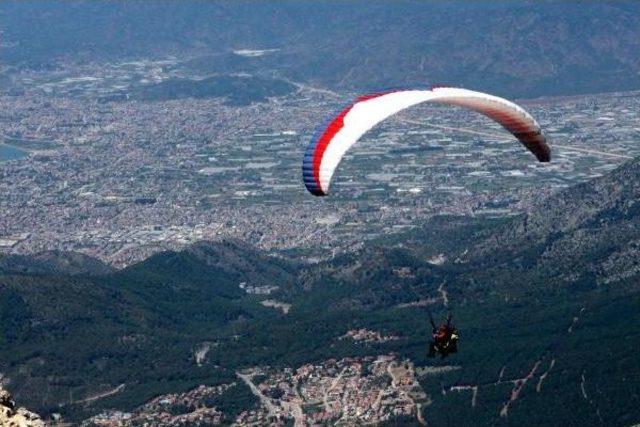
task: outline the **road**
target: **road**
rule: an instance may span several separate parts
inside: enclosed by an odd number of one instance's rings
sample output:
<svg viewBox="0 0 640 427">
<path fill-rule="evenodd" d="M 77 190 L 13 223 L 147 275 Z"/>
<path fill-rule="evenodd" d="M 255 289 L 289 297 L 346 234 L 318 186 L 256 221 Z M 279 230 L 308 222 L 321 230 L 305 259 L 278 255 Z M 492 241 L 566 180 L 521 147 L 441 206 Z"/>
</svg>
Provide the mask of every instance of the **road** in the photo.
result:
<svg viewBox="0 0 640 427">
<path fill-rule="evenodd" d="M 111 396 L 118 393 L 124 389 L 125 385 L 124 382 L 113 389 L 106 391 L 102 393 L 96 394 L 80 400 L 75 401 L 72 403 L 85 403 L 90 402 Z"/>
<path fill-rule="evenodd" d="M 328 393 L 332 391 L 336 386 L 343 376 L 347 368 L 345 367 L 333 381 L 329 389 L 324 391 L 323 396 L 323 402 L 325 409 L 327 412 L 331 412 L 331 409 L 328 403 Z"/>
<path fill-rule="evenodd" d="M 236 372 L 236 374 L 251 390 L 254 395 L 259 398 L 261 402 L 267 409 L 270 417 L 272 416 L 276 417 L 276 409 L 271 400 L 260 391 L 251 381 L 250 376 Z"/>
</svg>

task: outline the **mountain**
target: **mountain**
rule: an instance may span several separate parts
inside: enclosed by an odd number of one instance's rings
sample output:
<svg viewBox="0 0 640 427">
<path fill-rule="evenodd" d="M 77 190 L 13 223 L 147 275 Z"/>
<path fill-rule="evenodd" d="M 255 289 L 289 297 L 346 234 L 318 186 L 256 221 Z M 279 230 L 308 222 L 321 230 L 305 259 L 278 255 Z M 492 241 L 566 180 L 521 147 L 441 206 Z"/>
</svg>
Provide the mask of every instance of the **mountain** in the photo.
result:
<svg viewBox="0 0 640 427">
<path fill-rule="evenodd" d="M 0 272 L 3 274 L 23 274 L 32 275 L 43 274 L 54 275 L 58 274 L 63 275 L 102 275 L 110 273 L 114 271 L 114 269 L 98 260 L 83 254 L 54 251 L 46 251 L 38 254 L 30 256 L 9 254 L 0 257 Z"/>
<path fill-rule="evenodd" d="M 619 281 L 640 274 L 638 243 L 640 239 L 640 162 L 636 160 L 627 163 L 610 174 L 560 192 L 539 202 L 531 212 L 505 225 L 477 245 L 473 253 L 477 255 L 503 250 L 511 252 L 535 251 L 540 268 L 552 264 L 559 258 L 565 260 L 564 267 L 582 271 L 592 276 L 599 284 Z"/>
<path fill-rule="evenodd" d="M 123 270 L 101 274 L 4 272 L 0 277 L 0 370 L 17 398 L 46 417 L 55 412 L 65 420 L 79 421 L 107 409 L 132 410 L 159 395 L 186 392 L 201 384 L 213 387 L 237 381 L 236 373 L 255 365 L 288 368 L 342 358 L 393 353 L 412 361 L 424 371 L 417 379 L 429 398 L 421 413 L 429 425 L 629 425 L 640 420 L 640 367 L 634 350 L 640 347 L 640 298 L 635 247 L 639 211 L 635 208 L 640 177 L 640 160 L 634 160 L 605 176 L 548 196 L 526 215 L 506 220 L 440 217 L 430 221 L 420 230 L 379 240 L 354 253 L 314 266 L 295 265 L 267 255 L 237 241 L 203 242 L 179 252 L 164 252 Z M 441 318 L 450 310 L 461 333 L 460 352 L 449 359 L 425 359 L 429 331 L 428 314 Z M 251 389 L 241 383 L 222 393 L 215 406 L 227 423 L 241 411 L 257 407 Z M 342 338 L 348 330 L 374 330 L 394 340 L 359 344 Z M 267 300 L 289 305 L 286 312 L 261 303 Z"/>
<path fill-rule="evenodd" d="M 41 267 L 41 255 L 32 258 L 22 257 L 19 272 L 5 271 L 0 277 L 0 369 L 16 398 L 35 405 L 47 414 L 62 413 L 66 419 L 75 419 L 94 412 L 102 401 L 92 398 L 126 383 L 126 388 L 105 403 L 121 409 L 132 408 L 152 397 L 205 383 L 213 385 L 236 378 L 232 371 L 218 365 L 199 370 L 194 357 L 198 349 L 238 333 L 249 322 L 261 323 L 280 318 L 278 312 L 259 304 L 255 297 L 238 287 L 241 282 L 256 286 L 271 285 L 273 290 L 290 285 L 295 278 L 289 265 L 265 255 L 238 242 L 199 243 L 182 252 L 164 252 L 123 270 L 101 275 L 78 274 L 74 268 L 63 275 L 61 269 L 46 273 Z M 61 259 L 50 263 L 57 265 L 77 254 L 59 254 Z M 242 355 L 229 354 L 228 358 L 243 360 Z M 95 400 L 97 405 L 87 405 Z"/>
<path fill-rule="evenodd" d="M 175 78 L 148 86 L 143 86 L 128 96 L 132 98 L 150 101 L 177 99 L 190 97 L 199 98 L 224 97 L 230 105 L 248 105 L 254 102 L 264 102 L 270 97 L 283 96 L 294 92 L 296 87 L 291 83 L 276 79 L 269 79 L 244 75 L 242 76 L 221 76 L 209 77 L 202 80 L 195 80 Z"/>
<path fill-rule="evenodd" d="M 169 251 L 154 255 L 144 261 L 113 275 L 114 280 L 128 283 L 139 278 L 145 281 L 155 281 L 156 277 L 159 284 L 171 282 L 172 286 L 183 285 L 190 288 L 209 287 L 215 281 L 215 292 L 229 297 L 238 297 L 246 293 L 237 286 L 242 282 L 252 286 L 272 285 L 290 289 L 296 278 L 295 267 L 280 259 L 268 256 L 242 242 L 234 240 L 224 240 L 219 242 L 201 242 L 194 244 L 179 252 Z"/>
<path fill-rule="evenodd" d="M 3 23 L 3 42 L 0 46 L 7 74 L 15 67 L 59 68 L 65 63 L 94 63 L 145 58 L 165 58 L 171 55 L 188 60 L 188 66 L 204 75 L 224 73 L 276 74 L 305 83 L 340 89 L 375 90 L 386 87 L 438 84 L 453 84 L 520 97 L 638 89 L 640 85 L 640 5 L 634 1 L 604 2 L 559 2 L 547 1 L 475 2 L 363 1 L 289 1 L 273 3 L 243 0 L 232 2 L 125 2 L 91 1 L 57 2 L 4 1 L 0 6 L 0 18 Z M 287 91 L 285 86 L 275 92 Z"/>
<path fill-rule="evenodd" d="M 509 289 L 513 289 L 513 276 L 528 284 L 520 287 L 529 291 L 532 287 L 590 289 L 629 286 L 637 291 L 640 272 L 640 206 L 638 202 L 640 194 L 640 162 L 634 159 L 607 175 L 542 198 L 528 213 L 508 222 L 473 233 L 465 246 L 454 257 L 460 257 L 459 268 L 468 270 L 477 280 L 481 277 L 495 284 L 502 283 Z"/>
</svg>

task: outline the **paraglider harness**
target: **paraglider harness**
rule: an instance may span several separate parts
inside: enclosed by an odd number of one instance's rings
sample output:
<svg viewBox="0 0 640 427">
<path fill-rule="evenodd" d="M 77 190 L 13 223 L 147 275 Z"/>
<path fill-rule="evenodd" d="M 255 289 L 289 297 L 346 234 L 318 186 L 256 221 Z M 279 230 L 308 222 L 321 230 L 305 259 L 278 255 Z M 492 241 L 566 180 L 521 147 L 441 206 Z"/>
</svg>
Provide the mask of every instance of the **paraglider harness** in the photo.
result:
<svg viewBox="0 0 640 427">
<path fill-rule="evenodd" d="M 457 330 L 451 322 L 452 316 L 450 313 L 445 324 L 441 324 L 440 327 L 436 327 L 433 317 L 429 314 L 430 321 L 432 328 L 432 339 L 429 345 L 428 357 L 435 357 L 436 353 L 440 354 L 442 358 L 446 357 L 450 354 L 458 351 L 457 347 L 459 338 L 459 334 Z"/>
</svg>

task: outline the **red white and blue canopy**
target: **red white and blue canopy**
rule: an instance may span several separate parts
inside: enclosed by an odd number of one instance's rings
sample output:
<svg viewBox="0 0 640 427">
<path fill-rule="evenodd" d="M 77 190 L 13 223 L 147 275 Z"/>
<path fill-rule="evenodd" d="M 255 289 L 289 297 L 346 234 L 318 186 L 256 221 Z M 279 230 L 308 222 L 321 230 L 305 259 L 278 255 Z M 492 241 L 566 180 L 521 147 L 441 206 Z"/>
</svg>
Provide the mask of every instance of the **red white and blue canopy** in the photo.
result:
<svg viewBox="0 0 640 427">
<path fill-rule="evenodd" d="M 309 144 L 304 156 L 302 169 L 304 182 L 308 191 L 317 196 L 327 196 L 332 177 L 340 161 L 349 148 L 355 144 L 363 134 L 385 119 L 405 109 L 418 104 L 428 102 L 460 106 L 474 110 L 496 121 L 515 136 L 518 140 L 542 162 L 548 162 L 550 158 L 550 150 L 539 125 L 533 117 L 521 107 L 506 99 L 483 93 L 460 88 L 444 87 L 436 87 L 426 90 L 399 90 L 362 96 L 358 98 L 349 106 L 340 112 L 324 127 L 316 134 Z"/>
</svg>

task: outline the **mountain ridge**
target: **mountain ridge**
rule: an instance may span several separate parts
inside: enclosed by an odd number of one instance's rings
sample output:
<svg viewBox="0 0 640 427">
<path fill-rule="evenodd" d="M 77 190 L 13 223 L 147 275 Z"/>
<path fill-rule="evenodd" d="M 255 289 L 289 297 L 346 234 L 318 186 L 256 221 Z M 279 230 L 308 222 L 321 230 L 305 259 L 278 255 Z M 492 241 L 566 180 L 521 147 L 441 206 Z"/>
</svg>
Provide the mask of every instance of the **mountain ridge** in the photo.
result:
<svg viewBox="0 0 640 427">
<path fill-rule="evenodd" d="M 581 279 L 569 270 L 580 271 L 582 276 L 588 275 L 595 286 L 631 278 L 640 274 L 639 258 L 640 228 L 640 159 L 633 159 L 606 175 L 569 188 L 549 196 L 534 205 L 529 212 L 491 231 L 491 236 L 478 236 L 480 241 L 468 252 L 468 260 L 477 260 L 492 253 L 506 252 L 520 254 L 522 267 L 533 261 L 538 256 L 537 265 L 530 267 L 542 269 L 547 277 L 574 282 Z M 559 259 L 563 259 L 566 267 L 552 267 Z"/>
<path fill-rule="evenodd" d="M 596 3 L 514 2 L 496 4 L 456 2 L 446 4 L 403 1 L 390 5 L 383 2 L 279 2 L 276 6 L 258 2 L 126 3 L 98 2 L 49 3 L 41 13 L 33 13 L 33 4 L 28 2 L 3 2 L 0 15 L 5 23 L 3 54 L 9 67 L 59 67 L 63 62 L 97 63 L 125 56 L 129 58 L 178 56 L 201 60 L 190 65 L 204 76 L 219 73 L 275 73 L 301 82 L 344 90 L 369 91 L 389 87 L 446 83 L 500 93 L 512 97 L 607 92 L 640 88 L 640 36 L 640 7 L 637 2 Z M 263 55 L 244 57 L 234 53 L 243 49 L 276 49 Z M 24 30 L 39 27 L 38 35 Z M 173 24 L 168 28 L 161 23 L 168 20 Z"/>
</svg>

